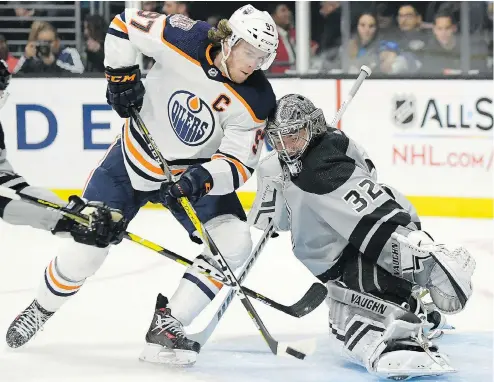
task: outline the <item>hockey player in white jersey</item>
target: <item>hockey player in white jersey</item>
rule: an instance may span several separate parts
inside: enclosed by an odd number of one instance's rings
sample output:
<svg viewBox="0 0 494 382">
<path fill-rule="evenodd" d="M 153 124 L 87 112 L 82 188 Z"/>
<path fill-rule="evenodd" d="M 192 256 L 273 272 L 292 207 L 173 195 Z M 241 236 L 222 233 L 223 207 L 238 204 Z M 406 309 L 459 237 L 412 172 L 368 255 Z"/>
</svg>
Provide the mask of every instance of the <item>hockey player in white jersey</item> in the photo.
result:
<svg viewBox="0 0 494 382">
<path fill-rule="evenodd" d="M 448 360 L 431 341 L 437 313 L 452 314 L 462 310 L 472 293 L 471 278 L 475 265 L 473 258 L 463 247 L 450 252 L 445 246 L 435 242 L 422 228 L 414 208 L 401 193 L 391 187 L 377 183 L 376 168 L 363 149 L 339 130 L 327 126 L 322 110 L 315 107 L 309 99 L 296 93 L 282 97 L 278 102 L 276 110 L 269 119 L 265 131 L 268 141 L 274 149 L 259 165 L 257 197 L 249 214 L 249 222 L 262 230 L 272 217 L 278 230 L 290 230 L 295 256 L 328 287 L 329 321 L 331 339 L 344 356 L 365 367 L 370 372 L 386 377 L 396 378 L 442 374 L 454 371 Z M 421 288 L 428 289 L 433 302 L 426 307 L 417 295 Z"/>
<path fill-rule="evenodd" d="M 146 202 L 161 203 L 168 207 L 194 240 L 199 240 L 192 224 L 177 202 L 178 197 L 187 196 L 232 269 L 240 267 L 250 253 L 252 245 L 249 226 L 235 190 L 246 182 L 258 162 L 266 118 L 277 102 L 272 89 L 261 70 L 267 70 L 275 58 L 278 44 L 277 28 L 269 14 L 248 5 L 236 11 L 229 20 L 221 20 L 216 30 L 203 21 L 194 21 L 182 15 L 168 16 L 130 8 L 116 16 L 110 25 L 105 42 L 105 64 L 108 83 L 107 100 L 125 121 L 121 135 L 109 149 L 98 168 L 90 176 L 82 196 L 122 210 L 129 222 Z M 159 294 L 141 360 L 160 363 L 194 363 L 200 344 L 186 338 L 183 328 L 193 320 L 220 290 L 223 284 L 201 272 L 204 267 L 211 268 L 208 250 L 203 253 L 185 273 L 177 290 L 170 300 Z M 35 301 L 47 311 L 54 312 L 83 286 L 84 280 L 100 268 L 108 253 L 108 248 L 94 248 L 72 245 L 64 249 L 53 261 L 56 266 L 48 267 Z M 129 115 L 131 105 L 140 108 L 140 115 L 174 173 L 182 176 L 174 183 L 169 183 Z M 138 51 L 156 60 L 143 85 L 136 60 Z M 7 339 L 10 346 L 21 346 L 32 337 L 17 334 L 15 320 L 9 331 L 14 341 Z"/>
</svg>

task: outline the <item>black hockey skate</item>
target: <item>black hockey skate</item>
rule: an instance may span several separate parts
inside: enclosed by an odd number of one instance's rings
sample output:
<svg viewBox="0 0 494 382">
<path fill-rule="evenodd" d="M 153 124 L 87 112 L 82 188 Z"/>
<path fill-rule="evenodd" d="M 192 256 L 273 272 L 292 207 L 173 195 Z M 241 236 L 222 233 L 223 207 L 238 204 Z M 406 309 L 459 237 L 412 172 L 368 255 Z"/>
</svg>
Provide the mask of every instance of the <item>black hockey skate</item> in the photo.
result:
<svg viewBox="0 0 494 382">
<path fill-rule="evenodd" d="M 197 355 L 200 351 L 200 344 L 185 337 L 185 335 L 182 324 L 175 318 L 171 314 L 171 310 L 167 306 L 169 301 L 163 295 L 159 294 L 157 298 L 156 306 L 152 321 L 146 336 L 146 345 L 139 358 L 144 361 L 179 366 L 192 366 L 196 361 Z"/>
<path fill-rule="evenodd" d="M 21 314 L 19 314 L 11 324 L 6 335 L 6 341 L 9 347 L 13 348 L 17 348 L 22 346 L 28 342 L 43 326 L 48 319 L 53 315 L 53 312 L 49 312 L 42 308 L 35 299 Z"/>
</svg>

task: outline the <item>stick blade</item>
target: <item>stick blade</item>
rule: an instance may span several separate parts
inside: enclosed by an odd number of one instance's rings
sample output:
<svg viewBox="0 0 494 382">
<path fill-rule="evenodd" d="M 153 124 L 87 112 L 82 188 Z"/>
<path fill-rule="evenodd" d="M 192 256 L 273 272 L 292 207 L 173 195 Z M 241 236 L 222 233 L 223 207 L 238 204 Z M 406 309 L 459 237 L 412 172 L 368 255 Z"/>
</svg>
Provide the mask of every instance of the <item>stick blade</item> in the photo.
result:
<svg viewBox="0 0 494 382">
<path fill-rule="evenodd" d="M 303 361 L 307 355 L 313 355 L 317 347 L 317 340 L 314 338 L 307 339 L 287 342 L 281 341 L 278 342 L 276 355 L 284 357 L 294 357 Z"/>
<path fill-rule="evenodd" d="M 314 283 L 300 300 L 291 306 L 289 308 L 291 314 L 296 317 L 302 317 L 308 314 L 317 308 L 325 299 L 328 293 L 326 286 L 320 283 Z"/>
</svg>

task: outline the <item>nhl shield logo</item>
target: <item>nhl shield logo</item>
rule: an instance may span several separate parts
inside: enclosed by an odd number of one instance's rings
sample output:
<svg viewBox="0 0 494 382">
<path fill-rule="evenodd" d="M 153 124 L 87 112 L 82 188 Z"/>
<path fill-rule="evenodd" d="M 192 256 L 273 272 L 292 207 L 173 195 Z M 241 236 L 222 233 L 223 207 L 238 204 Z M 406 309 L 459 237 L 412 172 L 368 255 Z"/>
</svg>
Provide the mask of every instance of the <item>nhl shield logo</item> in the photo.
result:
<svg viewBox="0 0 494 382">
<path fill-rule="evenodd" d="M 415 114 L 415 97 L 412 95 L 398 95 L 393 98 L 393 105 L 392 118 L 395 125 L 399 127 L 410 127 L 414 120 Z"/>
</svg>

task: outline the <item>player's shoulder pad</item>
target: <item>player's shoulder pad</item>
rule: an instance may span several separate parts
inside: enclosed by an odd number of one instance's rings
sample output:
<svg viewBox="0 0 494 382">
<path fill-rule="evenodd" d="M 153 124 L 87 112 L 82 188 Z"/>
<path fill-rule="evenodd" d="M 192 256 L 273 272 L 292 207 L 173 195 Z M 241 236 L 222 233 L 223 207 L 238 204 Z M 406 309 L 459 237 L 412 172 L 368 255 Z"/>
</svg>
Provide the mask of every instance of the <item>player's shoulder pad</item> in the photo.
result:
<svg viewBox="0 0 494 382">
<path fill-rule="evenodd" d="M 341 132 L 337 130 L 325 134 L 310 145 L 308 151 L 304 156 L 302 160 L 302 170 L 298 177 L 292 179 L 292 182 L 298 187 L 304 191 L 315 194 L 327 194 L 336 190 L 347 182 L 351 177 L 355 170 L 356 166 L 354 159 L 346 155 L 349 144 L 349 139 Z"/>
<path fill-rule="evenodd" d="M 271 112 L 276 106 L 276 97 L 271 85 L 265 75 L 261 70 L 255 70 L 243 84 L 237 84 L 230 81 L 229 85 L 242 97 L 252 110 L 255 116 L 259 120 L 266 120 Z"/>
<path fill-rule="evenodd" d="M 207 22 L 193 20 L 183 15 L 175 14 L 166 17 L 165 26 L 163 30 L 163 39 L 187 55 L 196 60 L 198 60 L 198 49 L 208 37 L 208 32 L 211 27 Z"/>
</svg>

